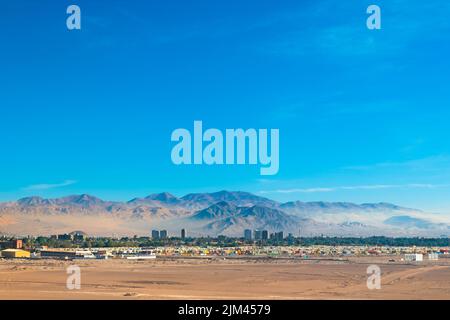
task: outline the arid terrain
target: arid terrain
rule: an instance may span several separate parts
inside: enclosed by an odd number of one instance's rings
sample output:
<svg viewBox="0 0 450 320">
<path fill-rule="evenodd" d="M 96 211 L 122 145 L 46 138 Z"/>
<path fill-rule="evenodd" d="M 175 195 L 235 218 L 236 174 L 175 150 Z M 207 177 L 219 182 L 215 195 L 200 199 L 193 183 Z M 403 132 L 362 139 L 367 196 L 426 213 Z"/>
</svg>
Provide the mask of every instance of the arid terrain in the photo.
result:
<svg viewBox="0 0 450 320">
<path fill-rule="evenodd" d="M 245 258 L 235 259 L 212 258 L 214 259 L 160 258 L 152 261 L 96 260 L 61 261 L 53 260 L 0 260 L 0 299 L 188 299 L 192 300 L 203 299 L 450 299 L 450 259 L 443 259 L 437 262 L 405 263 L 400 261 L 390 262 L 388 257 L 371 257 L 340 260 L 250 259 Z M 381 268 L 381 290 L 368 290 L 366 284 L 368 275 L 366 274 L 367 266 L 375 264 Z M 81 268 L 81 290 L 66 289 L 67 267 L 75 264 Z"/>
</svg>

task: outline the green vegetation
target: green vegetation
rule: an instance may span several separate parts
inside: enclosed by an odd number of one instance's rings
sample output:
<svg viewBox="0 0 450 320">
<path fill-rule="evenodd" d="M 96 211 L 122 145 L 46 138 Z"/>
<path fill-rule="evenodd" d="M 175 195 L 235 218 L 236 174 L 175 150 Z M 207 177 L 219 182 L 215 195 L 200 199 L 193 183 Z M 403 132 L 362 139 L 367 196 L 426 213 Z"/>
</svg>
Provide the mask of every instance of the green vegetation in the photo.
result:
<svg viewBox="0 0 450 320">
<path fill-rule="evenodd" d="M 209 246 L 226 247 L 235 247 L 244 245 L 299 246 L 311 246 L 315 245 L 338 246 L 399 246 L 450 247 L 450 238 L 401 238 L 379 237 L 356 238 L 350 237 L 322 237 L 288 238 L 280 240 L 247 241 L 241 238 L 236 238 L 221 236 L 214 238 L 207 237 L 203 238 L 188 238 L 183 240 L 179 238 L 157 239 L 152 239 L 148 237 L 125 237 L 118 239 L 106 237 L 92 237 L 81 240 L 59 240 L 53 237 L 43 237 L 41 236 L 36 238 L 30 237 L 24 239 L 24 246 L 28 248 L 34 248 L 43 246 L 47 246 L 51 248 L 112 247 L 150 247 L 173 246 L 194 246 L 205 247 Z"/>
</svg>

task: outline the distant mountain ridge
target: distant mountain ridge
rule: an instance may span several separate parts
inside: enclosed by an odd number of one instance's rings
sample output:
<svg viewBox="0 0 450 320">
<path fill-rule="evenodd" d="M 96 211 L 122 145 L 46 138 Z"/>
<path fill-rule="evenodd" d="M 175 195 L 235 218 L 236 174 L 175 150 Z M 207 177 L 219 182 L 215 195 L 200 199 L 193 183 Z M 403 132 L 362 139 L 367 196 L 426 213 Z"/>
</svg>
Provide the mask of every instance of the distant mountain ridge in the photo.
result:
<svg viewBox="0 0 450 320">
<path fill-rule="evenodd" d="M 127 202 L 127 204 L 138 204 L 159 205 L 176 205 L 183 201 L 180 200 L 180 199 L 173 195 L 167 192 L 162 192 L 164 193 L 152 194 L 144 198 L 135 198 Z"/>
<path fill-rule="evenodd" d="M 238 206 L 250 206 L 258 204 L 263 205 L 270 206 L 277 205 L 278 202 L 271 200 L 267 198 L 258 196 L 248 192 L 236 191 L 232 192 L 223 190 L 218 192 L 210 193 L 194 193 L 183 196 L 181 199 L 186 202 L 195 204 L 203 206 L 208 206 L 221 201 L 232 203 Z"/>
<path fill-rule="evenodd" d="M 205 208 L 209 206 L 220 202 L 224 202 L 238 206 L 248 206 L 261 205 L 269 207 L 278 207 L 287 210 L 292 210 L 298 212 L 303 210 L 324 211 L 332 212 L 342 210 L 361 210 L 365 211 L 392 210 L 421 211 L 420 210 L 401 207 L 393 204 L 381 202 L 379 203 L 368 203 L 358 204 L 346 202 L 311 202 L 293 201 L 282 203 L 247 192 L 238 191 L 234 192 L 230 191 L 220 191 L 212 193 L 192 193 L 179 198 L 167 192 L 152 194 L 144 198 L 135 198 L 127 202 L 111 201 L 106 201 L 94 196 L 86 194 L 68 196 L 59 198 L 47 199 L 35 196 L 18 199 L 17 203 L 23 206 L 64 205 L 69 205 L 89 207 L 94 206 L 107 206 L 112 204 L 129 205 L 140 205 L 144 204 L 153 205 L 164 205 L 193 207 L 201 207 Z"/>
<path fill-rule="evenodd" d="M 23 198 L 13 202 L 0 203 L 0 231 L 16 233 L 51 232 L 64 229 L 79 230 L 87 230 L 81 222 L 94 220 L 100 222 L 95 224 L 86 222 L 94 233 L 103 234 L 109 232 L 140 232 L 147 233 L 152 228 L 165 228 L 175 231 L 184 225 L 198 234 L 209 235 L 225 234 L 232 235 L 241 235 L 244 229 L 266 229 L 270 231 L 282 230 L 296 234 L 300 232 L 306 235 L 326 234 L 331 235 L 409 235 L 446 234 L 450 231 L 448 222 L 434 221 L 434 216 L 420 210 L 402 207 L 397 205 L 383 202 L 358 204 L 346 202 L 311 202 L 293 201 L 282 203 L 247 192 L 223 190 L 211 193 L 193 193 L 180 197 L 167 192 L 152 194 L 143 198 L 135 198 L 126 202 L 104 200 L 88 194 L 74 195 L 59 198 L 49 199 L 35 196 Z"/>
</svg>

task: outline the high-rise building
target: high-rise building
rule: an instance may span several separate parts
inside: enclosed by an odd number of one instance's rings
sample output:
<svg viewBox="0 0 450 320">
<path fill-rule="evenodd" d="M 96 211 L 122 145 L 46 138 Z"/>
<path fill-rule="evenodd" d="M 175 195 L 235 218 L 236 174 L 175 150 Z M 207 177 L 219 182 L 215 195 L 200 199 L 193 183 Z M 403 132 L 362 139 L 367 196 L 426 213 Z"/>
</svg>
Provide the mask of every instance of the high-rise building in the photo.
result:
<svg viewBox="0 0 450 320">
<path fill-rule="evenodd" d="M 167 237 L 167 230 L 161 230 L 160 233 L 160 238 L 162 239 L 166 239 Z"/>
<path fill-rule="evenodd" d="M 158 239 L 160 238 L 160 234 L 158 230 L 152 230 L 152 239 Z"/>
<path fill-rule="evenodd" d="M 186 237 L 186 231 L 187 230 L 183 229 L 181 231 L 181 239 L 183 239 L 183 241 Z"/>
<path fill-rule="evenodd" d="M 282 231 L 275 233 L 275 239 L 278 241 L 282 241 L 284 239 L 284 235 L 283 231 Z"/>
<path fill-rule="evenodd" d="M 57 239 L 60 240 L 66 240 L 73 241 L 73 235 L 69 234 L 59 234 L 61 235 L 57 235 Z"/>
<path fill-rule="evenodd" d="M 254 239 L 257 240 L 262 240 L 262 231 L 260 230 L 255 230 L 254 233 Z"/>
<path fill-rule="evenodd" d="M 248 229 L 247 228 L 244 232 L 244 239 L 250 241 L 252 240 L 252 230 Z"/>
<path fill-rule="evenodd" d="M 261 236 L 262 240 L 268 240 L 269 238 L 269 234 L 267 230 L 263 230 L 261 233 Z"/>
</svg>

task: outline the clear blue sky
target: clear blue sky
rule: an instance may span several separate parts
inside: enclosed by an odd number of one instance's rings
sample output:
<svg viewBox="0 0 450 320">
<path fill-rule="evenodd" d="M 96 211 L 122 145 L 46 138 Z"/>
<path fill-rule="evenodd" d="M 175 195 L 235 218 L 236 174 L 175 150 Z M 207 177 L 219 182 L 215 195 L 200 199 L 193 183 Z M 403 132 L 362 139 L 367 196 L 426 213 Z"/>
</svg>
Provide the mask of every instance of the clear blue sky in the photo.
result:
<svg viewBox="0 0 450 320">
<path fill-rule="evenodd" d="M 0 10 L 0 200 L 11 200 L 30 195 L 53 197 L 75 193 L 90 193 L 106 199 L 123 200 L 165 190 L 180 195 L 189 192 L 227 189 L 251 191 L 279 200 L 311 200 L 373 202 L 384 201 L 429 210 L 450 212 L 450 19 L 450 4 L 447 0 L 425 1 L 412 0 L 304 1 L 209 1 L 90 1 L 17 0 L 1 2 Z M 191 128 L 194 120 L 201 120 L 207 128 L 280 128 L 280 173 L 273 177 L 260 177 L 258 167 L 201 167 L 174 166 L 170 161 L 171 131 L 180 127 Z M 71 4 L 80 5 L 82 13 L 82 31 L 67 31 L 65 9 Z M 382 9 L 382 30 L 371 31 L 366 28 L 366 7 L 374 2 Z"/>
</svg>

